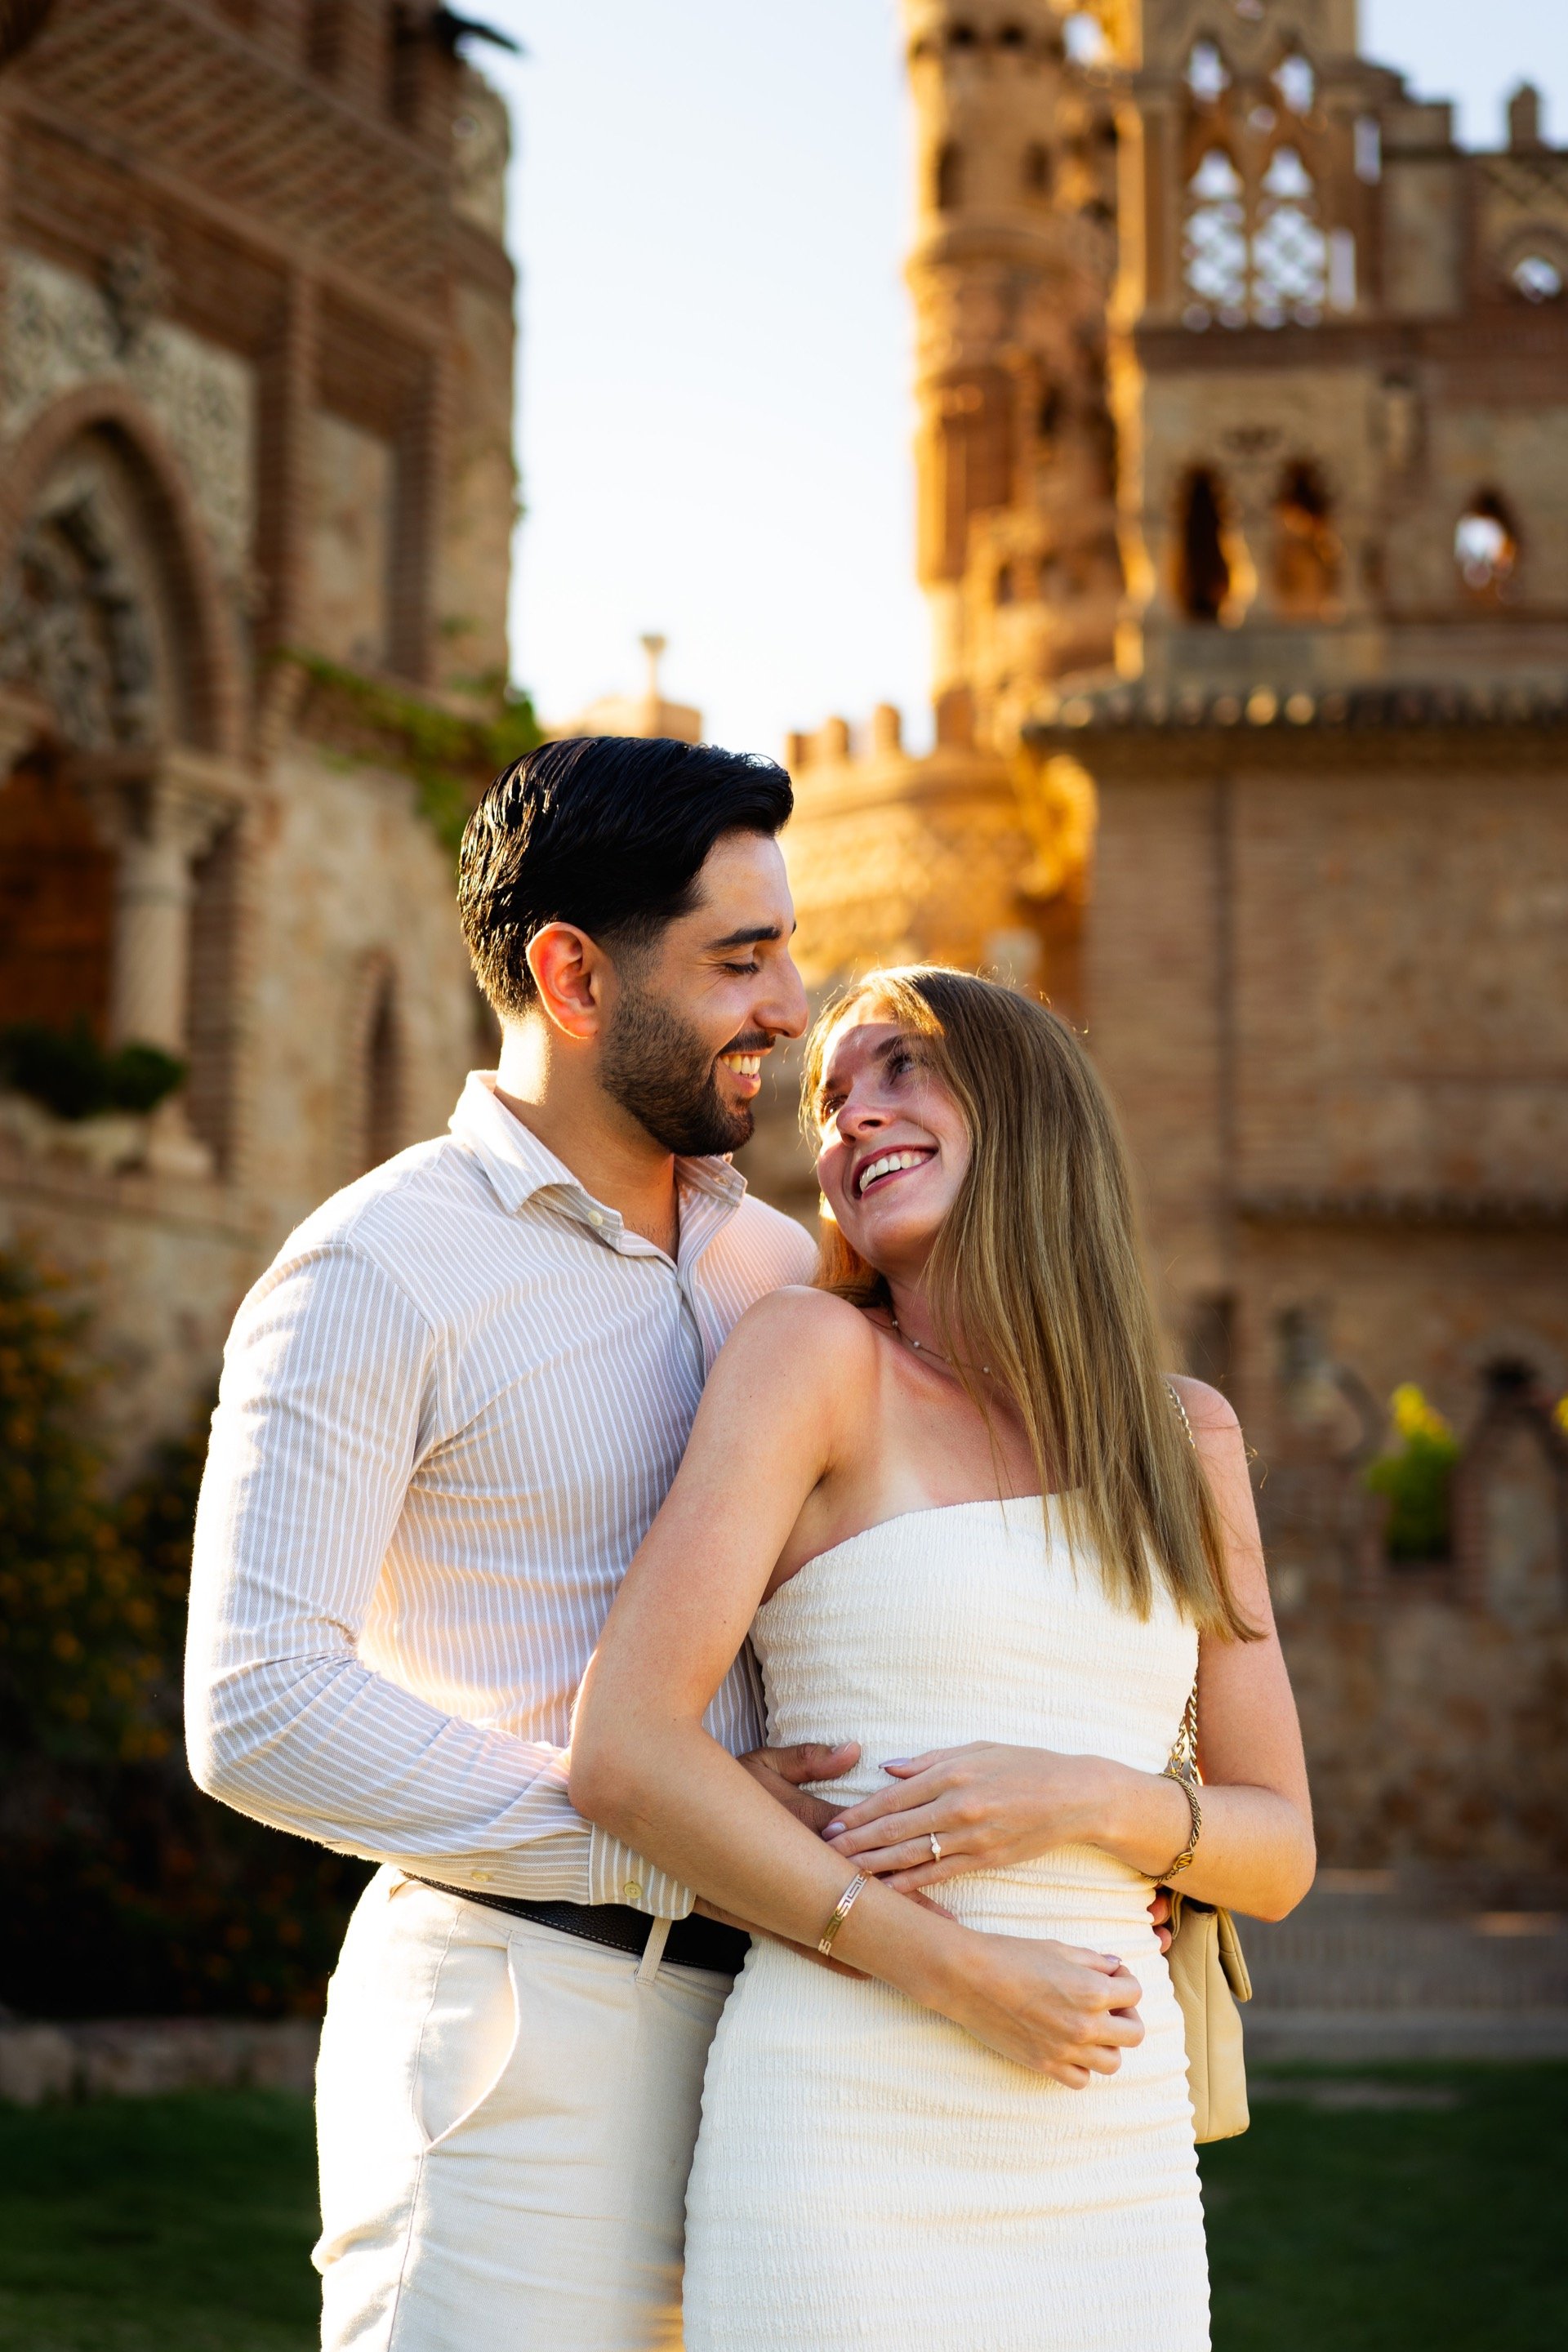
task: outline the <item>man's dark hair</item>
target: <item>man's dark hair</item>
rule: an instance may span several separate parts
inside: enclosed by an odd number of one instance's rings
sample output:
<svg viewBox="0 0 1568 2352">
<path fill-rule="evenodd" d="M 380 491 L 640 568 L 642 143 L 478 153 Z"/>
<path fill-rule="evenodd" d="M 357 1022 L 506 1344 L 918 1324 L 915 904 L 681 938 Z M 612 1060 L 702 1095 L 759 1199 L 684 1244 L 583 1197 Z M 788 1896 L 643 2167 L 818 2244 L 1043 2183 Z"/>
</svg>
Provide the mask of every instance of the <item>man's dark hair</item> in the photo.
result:
<svg viewBox="0 0 1568 2352">
<path fill-rule="evenodd" d="M 786 772 L 765 758 L 666 739 L 590 737 L 549 742 L 531 751 L 496 778 L 466 826 L 459 861 L 458 904 L 463 931 L 479 983 L 499 1014 L 521 1014 L 536 994 L 525 953 L 538 931 L 552 921 L 569 921 L 605 946 L 641 948 L 697 903 L 697 876 L 718 837 L 735 829 L 773 836 L 792 813 L 793 793 Z"/>
</svg>

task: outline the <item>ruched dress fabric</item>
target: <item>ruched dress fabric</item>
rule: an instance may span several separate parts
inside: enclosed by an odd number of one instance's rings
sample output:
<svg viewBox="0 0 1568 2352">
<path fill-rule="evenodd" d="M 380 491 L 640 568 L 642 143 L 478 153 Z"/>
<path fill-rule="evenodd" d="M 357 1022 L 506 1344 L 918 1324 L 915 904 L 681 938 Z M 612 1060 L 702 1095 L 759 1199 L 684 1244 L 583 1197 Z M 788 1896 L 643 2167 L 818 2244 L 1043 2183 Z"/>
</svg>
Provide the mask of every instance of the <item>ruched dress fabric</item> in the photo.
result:
<svg viewBox="0 0 1568 2352">
<path fill-rule="evenodd" d="M 1209 2341 L 1206 2263 L 1181 2017 L 1147 1913 L 1151 1882 L 1096 1849 L 1066 1846 L 1017 1868 L 959 1875 L 936 1894 L 969 1927 L 1119 1953 L 1141 1984 L 1145 2040 L 1079 2092 L 1014 2064 L 887 1986 L 828 1972 L 773 1941 L 756 1941 L 721 2019 L 706 2073 L 702 2122 L 688 2196 L 685 2352 L 1205 2352 Z M 1110 1600 L 1093 1560 L 1069 1551 L 1057 1499 L 933 1507 L 886 1521 L 809 1561 L 759 1612 L 753 1631 L 773 1743 L 858 1738 L 862 1764 L 822 1792 L 847 1804 L 888 1785 L 879 1762 L 979 1740 L 1106 1756 L 1146 1771 L 1163 1767 L 1193 1682 L 1197 1636 L 1163 1595 L 1145 1622 Z"/>
</svg>

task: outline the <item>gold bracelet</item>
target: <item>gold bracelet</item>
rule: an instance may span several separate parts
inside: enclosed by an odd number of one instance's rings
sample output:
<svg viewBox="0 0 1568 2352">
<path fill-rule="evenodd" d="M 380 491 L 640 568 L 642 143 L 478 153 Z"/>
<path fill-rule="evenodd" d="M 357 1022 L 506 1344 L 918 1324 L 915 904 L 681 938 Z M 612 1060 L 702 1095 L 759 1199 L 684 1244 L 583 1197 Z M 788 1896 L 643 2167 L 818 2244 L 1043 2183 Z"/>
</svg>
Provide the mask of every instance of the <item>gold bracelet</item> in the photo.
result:
<svg viewBox="0 0 1568 2352">
<path fill-rule="evenodd" d="M 1202 1814 L 1195 1783 L 1193 1779 L 1167 1765 L 1162 1776 L 1173 1780 L 1184 1792 L 1190 1810 L 1190 1834 L 1185 1847 L 1156 1879 L 1156 1884 L 1167 1884 L 1192 1864 L 1201 1834 Z"/>
<path fill-rule="evenodd" d="M 816 1948 L 820 1954 L 826 1955 L 830 1953 L 833 1943 L 858 1896 L 868 1882 L 865 1874 L 858 1873 L 846 1888 L 826 1925 Z"/>
</svg>

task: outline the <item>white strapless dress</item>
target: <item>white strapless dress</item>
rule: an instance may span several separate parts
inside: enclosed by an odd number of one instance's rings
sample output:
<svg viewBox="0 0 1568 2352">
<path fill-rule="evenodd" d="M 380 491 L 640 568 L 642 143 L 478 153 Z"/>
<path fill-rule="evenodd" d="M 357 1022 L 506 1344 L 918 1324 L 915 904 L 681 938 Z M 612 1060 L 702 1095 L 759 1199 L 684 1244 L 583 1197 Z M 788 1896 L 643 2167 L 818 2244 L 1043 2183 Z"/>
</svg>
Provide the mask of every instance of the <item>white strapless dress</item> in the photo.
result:
<svg viewBox="0 0 1568 2352">
<path fill-rule="evenodd" d="M 1077 2093 L 1014 2065 L 887 1986 L 832 1974 L 770 1940 L 756 1941 L 721 2021 L 707 2069 L 700 2133 L 689 2187 L 685 2292 L 686 2352 L 1206 2352 L 1206 2263 L 1181 2018 L 1147 1914 L 1151 1883 L 1097 1850 L 1067 1846 L 1013 1870 L 964 1875 L 940 1887 L 940 1897 L 969 1926 L 1120 1953 L 1141 1983 L 1145 2038 L 1116 2073 Z M 961 1505 L 906 1514 L 813 1559 L 759 1611 L 752 1635 L 766 1689 L 771 1742 L 859 1738 L 864 1761 L 824 1793 L 849 1803 L 887 1784 L 879 1760 L 982 1739 L 1109 1757 L 1148 1771 L 1164 1765 L 1194 1678 L 1196 1635 L 1164 1600 L 1145 1623 L 1110 1603 L 1092 1561 L 1070 1559 L 1056 1504 L 1035 1501 Z"/>
</svg>

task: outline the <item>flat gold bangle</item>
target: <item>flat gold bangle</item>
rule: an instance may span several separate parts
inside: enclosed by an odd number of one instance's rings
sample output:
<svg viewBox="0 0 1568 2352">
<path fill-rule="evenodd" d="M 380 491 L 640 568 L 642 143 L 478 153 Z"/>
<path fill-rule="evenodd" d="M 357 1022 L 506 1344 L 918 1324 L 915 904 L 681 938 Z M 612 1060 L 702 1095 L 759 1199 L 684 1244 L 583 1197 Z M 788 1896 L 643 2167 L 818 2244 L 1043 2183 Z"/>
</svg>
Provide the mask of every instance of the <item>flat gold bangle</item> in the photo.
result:
<svg viewBox="0 0 1568 2352">
<path fill-rule="evenodd" d="M 1162 1776 L 1170 1779 L 1184 1790 L 1190 1809 L 1190 1835 L 1186 1845 L 1167 1868 L 1157 1876 L 1155 1884 L 1166 1884 L 1189 1866 L 1194 1859 L 1202 1831 L 1202 1812 L 1195 1784 L 1192 1779 L 1168 1766 Z"/>
<path fill-rule="evenodd" d="M 824 1956 L 829 1954 L 834 1941 L 859 1895 L 868 1882 L 865 1874 L 858 1873 L 846 1888 L 830 1917 L 817 1944 L 817 1951 Z"/>
</svg>

